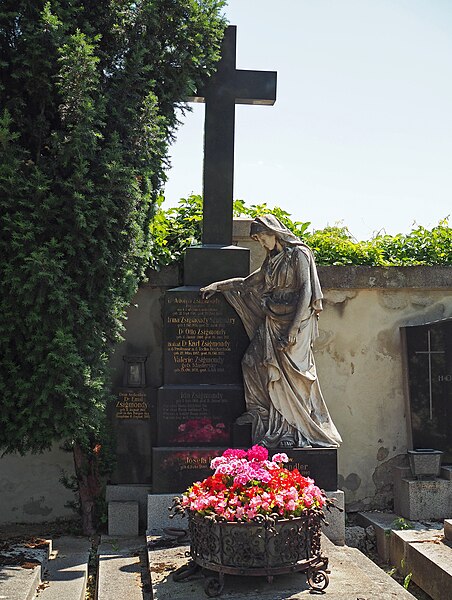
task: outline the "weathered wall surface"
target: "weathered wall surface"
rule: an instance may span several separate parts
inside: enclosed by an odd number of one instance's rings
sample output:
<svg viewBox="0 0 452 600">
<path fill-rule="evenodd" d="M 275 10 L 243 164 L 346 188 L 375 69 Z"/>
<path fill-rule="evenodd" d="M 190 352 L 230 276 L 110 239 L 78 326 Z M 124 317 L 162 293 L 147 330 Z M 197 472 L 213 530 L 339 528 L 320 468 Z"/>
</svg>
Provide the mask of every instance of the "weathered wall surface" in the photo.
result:
<svg viewBox="0 0 452 600">
<path fill-rule="evenodd" d="M 409 442 L 406 415 L 406 399 L 400 330 L 401 326 L 425 323 L 452 316 L 452 288 L 436 289 L 394 287 L 359 289 L 329 289 L 329 274 L 333 268 L 322 268 L 320 273 L 325 295 L 324 310 L 319 321 L 320 335 L 314 347 L 320 383 L 333 418 L 343 438 L 343 444 L 339 452 L 339 487 L 345 491 L 347 508 L 351 510 L 384 507 L 392 500 L 392 467 L 402 464 Z M 420 267 L 413 267 L 422 281 L 429 278 L 431 269 Z M 391 276 L 398 278 L 400 274 L 396 268 L 390 275 L 389 281 L 394 282 Z M 348 267 L 336 267 L 335 278 L 339 269 L 345 271 Z M 452 277 L 452 268 L 448 276 Z M 424 279 L 421 275 L 427 271 Z"/>
<path fill-rule="evenodd" d="M 63 452 L 56 444 L 51 451 L 41 454 L 22 457 L 18 455 L 9 455 L 0 459 L 0 523 L 38 523 L 48 521 L 54 521 L 59 518 L 70 518 L 74 516 L 72 510 L 65 507 L 66 503 L 74 499 L 74 495 L 59 482 L 63 471 L 69 475 L 74 473 L 71 453 Z"/>
</svg>

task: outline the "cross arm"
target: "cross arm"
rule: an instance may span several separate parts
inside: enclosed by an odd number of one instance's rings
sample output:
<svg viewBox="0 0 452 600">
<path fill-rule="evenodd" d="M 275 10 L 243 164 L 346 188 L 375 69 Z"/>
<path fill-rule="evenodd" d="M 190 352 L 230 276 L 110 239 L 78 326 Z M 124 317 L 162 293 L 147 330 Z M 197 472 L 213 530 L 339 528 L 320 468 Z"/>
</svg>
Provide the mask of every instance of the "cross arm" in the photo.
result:
<svg viewBox="0 0 452 600">
<path fill-rule="evenodd" d="M 235 96 L 235 102 L 238 104 L 264 105 L 273 105 L 276 100 L 276 95 L 277 73 L 268 71 L 237 70 L 235 74 L 235 84 L 234 88 Z"/>
<path fill-rule="evenodd" d="M 210 95 L 220 95 L 224 93 L 232 93 L 236 104 L 263 105 L 273 105 L 276 100 L 277 72 L 267 71 L 236 70 L 233 75 L 233 81 L 226 92 L 226 86 L 219 85 L 216 89 L 208 83 L 202 86 L 191 96 L 186 99 L 190 102 L 204 103 Z"/>
</svg>

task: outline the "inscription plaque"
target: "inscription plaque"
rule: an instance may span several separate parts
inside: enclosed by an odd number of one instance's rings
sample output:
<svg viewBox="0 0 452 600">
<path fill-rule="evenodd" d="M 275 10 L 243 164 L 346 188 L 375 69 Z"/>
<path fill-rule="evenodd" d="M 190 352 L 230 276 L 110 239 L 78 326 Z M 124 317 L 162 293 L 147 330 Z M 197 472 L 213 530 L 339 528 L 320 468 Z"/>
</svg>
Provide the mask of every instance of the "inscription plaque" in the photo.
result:
<svg viewBox="0 0 452 600">
<path fill-rule="evenodd" d="M 116 391 L 116 399 L 109 404 L 110 421 L 114 430 L 116 442 L 116 466 L 112 479 L 112 483 L 137 484 L 149 484 L 151 480 L 151 453 L 152 443 L 150 411 L 150 393 L 148 389 L 132 389 L 122 388 Z"/>
<path fill-rule="evenodd" d="M 423 325 L 400 328 L 405 337 L 406 361 L 411 419 L 411 427 L 413 448 L 429 448 L 444 451 L 443 462 L 452 462 L 452 318 Z"/>
<path fill-rule="evenodd" d="M 232 445 L 232 426 L 237 417 L 244 413 L 245 407 L 243 390 L 242 386 L 166 386 L 158 391 L 157 415 L 158 429 L 158 446 L 165 446 Z"/>
<path fill-rule="evenodd" d="M 275 453 L 283 452 L 287 454 L 289 461 L 284 466 L 290 470 L 297 468 L 301 475 L 314 479 L 316 485 L 320 488 L 329 491 L 334 491 L 338 489 L 337 474 L 337 448 L 297 448 L 287 449 L 276 448 L 268 450 L 271 458 Z"/>
<path fill-rule="evenodd" d="M 240 319 L 234 310 L 223 297 L 218 294 L 207 300 L 202 300 L 198 288 L 186 287 L 167 291 L 165 296 L 164 327 L 165 334 L 164 371 L 165 385 L 176 384 L 242 384 L 241 359 L 249 342 Z"/>
<path fill-rule="evenodd" d="M 213 474 L 213 472 L 210 468 L 210 463 L 213 458 L 222 454 L 227 447 L 217 448 L 195 448 L 185 450 L 180 448 L 153 448 L 152 453 L 153 461 L 152 459 L 153 472 L 158 473 L 158 477 L 154 477 L 153 488 L 153 493 L 181 493 L 195 482 L 200 481 Z"/>
</svg>

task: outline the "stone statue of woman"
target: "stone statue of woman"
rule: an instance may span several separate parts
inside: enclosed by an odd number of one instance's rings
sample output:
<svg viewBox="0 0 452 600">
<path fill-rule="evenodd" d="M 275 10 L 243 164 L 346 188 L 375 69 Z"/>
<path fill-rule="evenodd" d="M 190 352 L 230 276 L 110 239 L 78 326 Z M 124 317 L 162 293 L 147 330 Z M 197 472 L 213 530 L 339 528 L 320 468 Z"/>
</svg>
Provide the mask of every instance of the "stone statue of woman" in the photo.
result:
<svg viewBox="0 0 452 600">
<path fill-rule="evenodd" d="M 318 335 L 317 320 L 322 307 L 322 294 L 313 255 L 310 249 L 273 215 L 265 215 L 255 219 L 251 224 L 250 236 L 261 244 L 268 254 L 260 268 L 245 278 L 236 278 L 213 283 L 201 289 L 204 299 L 221 291 L 240 316 L 251 342 L 242 360 L 246 407 L 246 412 L 236 421 L 241 424 L 251 422 L 253 442 L 270 447 L 338 447 L 342 440 L 329 414 L 318 383 L 312 348 L 312 343 Z"/>
</svg>

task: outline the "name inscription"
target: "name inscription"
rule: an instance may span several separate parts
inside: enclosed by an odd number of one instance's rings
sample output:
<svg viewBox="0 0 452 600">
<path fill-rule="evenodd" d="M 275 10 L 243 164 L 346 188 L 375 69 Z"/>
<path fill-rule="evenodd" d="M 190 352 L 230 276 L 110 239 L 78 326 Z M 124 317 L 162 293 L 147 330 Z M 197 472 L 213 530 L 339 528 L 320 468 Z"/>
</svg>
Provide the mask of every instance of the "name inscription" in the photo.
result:
<svg viewBox="0 0 452 600">
<path fill-rule="evenodd" d="M 137 391 L 126 391 L 124 392 L 119 392 L 115 407 L 115 418 L 122 420 L 135 419 L 142 420 L 146 420 L 150 419 L 149 407 L 147 400 L 146 393 Z"/>
<path fill-rule="evenodd" d="M 165 371 L 171 379 L 164 378 L 167 383 L 187 382 L 186 376 L 198 377 L 202 375 L 219 376 L 215 383 L 240 381 L 241 374 L 240 361 L 247 344 L 241 321 L 235 312 L 225 299 L 218 296 L 203 301 L 198 292 L 186 292 L 179 295 L 167 293 L 165 316 Z"/>
</svg>

